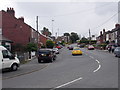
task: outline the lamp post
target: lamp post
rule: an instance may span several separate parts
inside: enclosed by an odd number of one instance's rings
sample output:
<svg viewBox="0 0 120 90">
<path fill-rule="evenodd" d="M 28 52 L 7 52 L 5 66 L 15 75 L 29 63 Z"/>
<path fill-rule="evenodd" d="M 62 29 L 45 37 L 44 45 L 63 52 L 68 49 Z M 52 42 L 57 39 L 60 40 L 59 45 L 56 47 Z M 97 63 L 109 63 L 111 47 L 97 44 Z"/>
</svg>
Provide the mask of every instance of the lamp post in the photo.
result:
<svg viewBox="0 0 120 90">
<path fill-rule="evenodd" d="M 52 36 L 53 34 L 53 24 L 54 20 L 52 18 Z"/>
</svg>

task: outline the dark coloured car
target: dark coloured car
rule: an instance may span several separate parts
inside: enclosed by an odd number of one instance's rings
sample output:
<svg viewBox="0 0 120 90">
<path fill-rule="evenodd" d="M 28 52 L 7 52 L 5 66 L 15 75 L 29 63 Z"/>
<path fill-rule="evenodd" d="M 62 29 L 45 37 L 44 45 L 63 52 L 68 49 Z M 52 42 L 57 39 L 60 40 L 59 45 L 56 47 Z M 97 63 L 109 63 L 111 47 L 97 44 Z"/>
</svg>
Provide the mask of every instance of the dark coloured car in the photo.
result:
<svg viewBox="0 0 120 90">
<path fill-rule="evenodd" d="M 52 62 L 56 59 L 56 55 L 55 52 L 51 49 L 40 49 L 38 52 L 38 60 L 39 64 L 41 62 Z"/>
<path fill-rule="evenodd" d="M 120 57 L 120 47 L 116 47 L 114 51 L 114 53 L 116 57 Z"/>
<path fill-rule="evenodd" d="M 69 46 L 69 50 L 73 50 L 73 46 Z"/>
</svg>

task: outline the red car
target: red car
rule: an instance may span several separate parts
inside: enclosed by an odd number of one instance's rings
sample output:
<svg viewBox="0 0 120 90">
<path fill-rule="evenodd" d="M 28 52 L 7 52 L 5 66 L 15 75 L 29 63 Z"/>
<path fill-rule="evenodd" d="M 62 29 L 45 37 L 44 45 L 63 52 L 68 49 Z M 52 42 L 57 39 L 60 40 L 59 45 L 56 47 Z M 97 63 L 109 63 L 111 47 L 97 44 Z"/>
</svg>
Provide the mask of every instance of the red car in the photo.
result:
<svg viewBox="0 0 120 90">
<path fill-rule="evenodd" d="M 88 48 L 88 50 L 94 50 L 95 49 L 93 45 L 89 45 Z"/>
<path fill-rule="evenodd" d="M 61 49 L 61 47 L 60 46 L 56 46 L 56 48 Z"/>
</svg>

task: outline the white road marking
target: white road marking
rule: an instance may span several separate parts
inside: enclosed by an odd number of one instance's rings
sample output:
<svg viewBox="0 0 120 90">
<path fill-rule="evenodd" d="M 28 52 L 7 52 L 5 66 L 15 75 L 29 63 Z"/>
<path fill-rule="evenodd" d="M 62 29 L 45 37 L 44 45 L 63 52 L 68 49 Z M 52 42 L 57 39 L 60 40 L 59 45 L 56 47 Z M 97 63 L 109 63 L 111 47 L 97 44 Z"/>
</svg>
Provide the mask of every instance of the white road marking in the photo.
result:
<svg viewBox="0 0 120 90">
<path fill-rule="evenodd" d="M 92 72 L 97 72 L 101 67 L 99 60 L 96 60 L 96 61 L 99 65 L 99 67 L 95 70 Z"/>
<path fill-rule="evenodd" d="M 96 59 L 97 63 L 100 63 L 99 60 Z"/>
<path fill-rule="evenodd" d="M 99 65 L 99 67 L 95 70 L 92 72 L 97 72 L 101 67 L 101 65 Z"/>
<path fill-rule="evenodd" d="M 69 82 L 56 87 L 53 89 L 52 90 L 63 87 L 70 84 L 80 80 L 83 78 L 81 77 L 79 78 Z"/>
<path fill-rule="evenodd" d="M 96 59 L 95 61 L 99 64 L 98 68 L 92 72 L 97 72 L 101 67 L 100 61 Z M 93 59 L 95 58 L 92 56 L 88 56 Z M 87 55 L 89 54 L 84 53 Z M 90 51 L 90 53 L 91 53 L 91 52 Z"/>
<path fill-rule="evenodd" d="M 95 58 L 92 56 L 88 56 L 93 59 Z"/>
</svg>

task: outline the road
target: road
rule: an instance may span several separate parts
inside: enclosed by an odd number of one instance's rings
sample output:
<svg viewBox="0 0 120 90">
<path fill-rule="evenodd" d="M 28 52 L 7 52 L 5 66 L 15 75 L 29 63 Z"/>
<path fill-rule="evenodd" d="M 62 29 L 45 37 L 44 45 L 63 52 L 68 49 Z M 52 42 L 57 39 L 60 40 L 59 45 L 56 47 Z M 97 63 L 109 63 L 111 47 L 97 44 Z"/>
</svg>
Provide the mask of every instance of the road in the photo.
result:
<svg viewBox="0 0 120 90">
<path fill-rule="evenodd" d="M 17 71 L 17 73 L 18 75 L 13 74 L 5 73 L 3 75 L 3 85 L 2 83 L 3 88 L 50 88 L 53 90 L 59 88 L 117 88 L 118 86 L 118 58 L 114 57 L 114 55 L 106 51 L 96 50 L 88 50 L 85 48 L 80 49 L 83 51 L 83 55 L 77 56 L 73 56 L 71 55 L 71 51 L 66 48 L 62 48 L 64 49 L 61 49 L 61 53 L 57 56 L 57 60 L 55 62 L 51 63 L 39 64 L 37 63 L 37 59 L 35 59 L 33 63 L 30 64 L 29 68 L 31 67 L 33 68 L 35 64 L 35 67 L 39 67 L 39 66 L 43 65 L 43 68 L 34 69 L 33 72 L 25 73 L 19 75 L 20 69 L 21 71 L 23 67 L 22 67 Z M 117 90 L 115 89 L 108 89 L 111 90 Z M 16 72 L 12 72 L 12 73 L 16 73 Z"/>
</svg>

